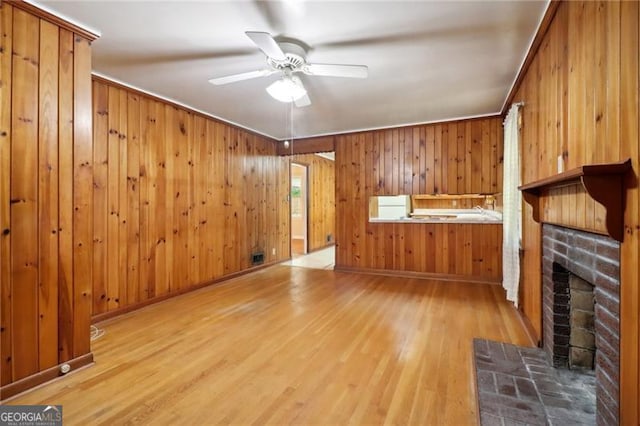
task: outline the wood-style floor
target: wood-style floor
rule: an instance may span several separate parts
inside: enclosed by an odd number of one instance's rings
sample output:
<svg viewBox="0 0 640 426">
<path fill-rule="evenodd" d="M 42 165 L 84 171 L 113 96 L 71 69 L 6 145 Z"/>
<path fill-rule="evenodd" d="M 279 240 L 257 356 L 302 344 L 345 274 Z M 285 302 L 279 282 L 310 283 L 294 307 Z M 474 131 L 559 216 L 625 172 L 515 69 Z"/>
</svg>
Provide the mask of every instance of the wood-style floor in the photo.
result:
<svg viewBox="0 0 640 426">
<path fill-rule="evenodd" d="M 513 308 L 504 300 L 502 288 L 497 286 L 342 273 L 326 270 L 295 268 L 279 265 L 227 282 L 193 292 L 102 323 L 107 334 L 92 344 L 96 364 L 8 402 L 12 404 L 63 404 L 64 425 L 166 424 L 181 425 L 234 424 L 404 424 L 465 425 L 477 422 L 472 366 L 472 337 L 480 337 L 523 345 L 529 342 Z"/>
</svg>

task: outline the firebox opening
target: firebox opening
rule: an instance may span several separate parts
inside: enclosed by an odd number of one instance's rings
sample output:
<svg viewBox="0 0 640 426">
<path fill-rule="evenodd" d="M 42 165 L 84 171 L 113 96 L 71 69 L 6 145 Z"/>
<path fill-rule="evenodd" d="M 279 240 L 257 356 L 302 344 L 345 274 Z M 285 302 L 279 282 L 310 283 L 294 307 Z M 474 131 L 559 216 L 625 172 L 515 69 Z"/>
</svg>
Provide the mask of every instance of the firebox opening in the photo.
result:
<svg viewBox="0 0 640 426">
<path fill-rule="evenodd" d="M 585 280 L 572 273 L 557 263 L 553 263 L 553 279 L 554 293 L 553 302 L 554 334 L 553 338 L 554 346 L 552 355 L 553 363 L 557 367 L 581 370 L 594 370 L 596 348 L 595 341 L 595 307 L 594 286 Z"/>
<path fill-rule="evenodd" d="M 588 282 L 573 274 L 569 274 L 570 306 L 569 369 L 594 369 L 596 348 L 595 343 L 595 307 L 594 286 Z"/>
</svg>

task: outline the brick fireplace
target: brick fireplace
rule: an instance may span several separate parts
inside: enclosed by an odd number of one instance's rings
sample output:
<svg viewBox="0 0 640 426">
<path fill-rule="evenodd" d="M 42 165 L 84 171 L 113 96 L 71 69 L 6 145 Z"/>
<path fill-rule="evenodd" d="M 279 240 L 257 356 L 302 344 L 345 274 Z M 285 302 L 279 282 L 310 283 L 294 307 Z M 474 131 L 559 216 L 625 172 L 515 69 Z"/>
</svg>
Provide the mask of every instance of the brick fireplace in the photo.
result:
<svg viewBox="0 0 640 426">
<path fill-rule="evenodd" d="M 543 347 L 555 367 L 567 367 L 577 360 L 578 364 L 571 367 L 590 367 L 581 362 L 591 359 L 594 364 L 596 380 L 596 424 L 619 424 L 619 325 L 620 247 L 618 242 L 608 237 L 559 226 L 543 224 Z M 577 308 L 579 320 L 571 312 L 571 297 L 580 300 Z M 593 316 L 588 315 L 589 300 L 593 301 Z M 594 327 L 591 331 L 588 326 L 591 322 Z M 589 296 L 592 287 L 593 296 Z M 591 340 L 594 344 L 590 347 Z"/>
</svg>

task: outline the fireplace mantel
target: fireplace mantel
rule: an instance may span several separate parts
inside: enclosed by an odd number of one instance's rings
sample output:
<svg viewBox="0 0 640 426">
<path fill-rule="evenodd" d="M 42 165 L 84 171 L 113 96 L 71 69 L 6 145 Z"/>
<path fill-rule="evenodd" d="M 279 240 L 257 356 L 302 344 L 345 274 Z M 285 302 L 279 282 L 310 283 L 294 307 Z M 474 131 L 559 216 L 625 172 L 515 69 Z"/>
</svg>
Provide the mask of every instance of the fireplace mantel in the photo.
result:
<svg viewBox="0 0 640 426">
<path fill-rule="evenodd" d="M 622 243 L 624 235 L 624 206 L 625 192 L 624 179 L 625 175 L 631 168 L 631 159 L 625 161 L 613 163 L 585 165 L 559 174 L 523 185 L 519 187 L 526 202 L 533 207 L 533 218 L 536 222 L 540 222 L 540 198 L 545 190 L 571 184 L 580 183 L 594 200 L 604 206 L 606 210 L 606 228 L 609 236 Z"/>
</svg>

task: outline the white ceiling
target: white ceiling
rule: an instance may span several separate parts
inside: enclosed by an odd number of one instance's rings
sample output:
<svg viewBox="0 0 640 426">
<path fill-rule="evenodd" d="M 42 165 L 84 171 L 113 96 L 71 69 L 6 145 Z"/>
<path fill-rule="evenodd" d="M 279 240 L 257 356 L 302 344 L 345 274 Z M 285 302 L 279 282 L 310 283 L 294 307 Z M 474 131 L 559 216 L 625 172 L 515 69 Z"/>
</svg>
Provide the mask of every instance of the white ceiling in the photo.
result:
<svg viewBox="0 0 640 426">
<path fill-rule="evenodd" d="M 309 62 L 363 64 L 370 68 L 367 80 L 301 76 L 313 105 L 293 110 L 293 136 L 299 137 L 486 115 L 500 111 L 549 1 L 295 1 L 75 1 L 38 1 L 46 8 L 100 32 L 102 36 L 93 44 L 93 66 L 94 72 L 278 139 L 291 138 L 290 106 L 272 99 L 263 89 L 277 79 L 276 75 L 220 86 L 208 84 L 210 78 L 265 68 L 265 57 L 243 32 L 248 31 L 265 31 L 274 35 L 299 39 L 311 47 L 307 57 Z"/>
</svg>

